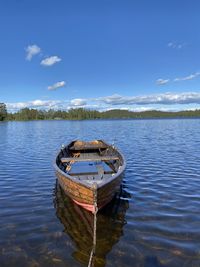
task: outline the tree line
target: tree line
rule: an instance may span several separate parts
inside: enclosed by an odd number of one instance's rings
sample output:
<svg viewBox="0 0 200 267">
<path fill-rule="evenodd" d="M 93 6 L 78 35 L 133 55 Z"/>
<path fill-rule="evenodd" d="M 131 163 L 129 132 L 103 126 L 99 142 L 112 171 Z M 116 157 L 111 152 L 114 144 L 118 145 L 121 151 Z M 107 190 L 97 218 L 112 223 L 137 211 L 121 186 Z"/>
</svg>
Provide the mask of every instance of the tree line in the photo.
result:
<svg viewBox="0 0 200 267">
<path fill-rule="evenodd" d="M 7 117 L 7 109 L 5 104 L 4 103 L 0 103 L 0 121 L 2 121 L 6 119 Z"/>
<path fill-rule="evenodd" d="M 6 107 L 5 103 L 0 103 L 0 121 L 7 120 L 19 121 L 38 120 L 77 120 L 100 119 L 131 119 L 154 118 L 175 118 L 200 117 L 200 110 L 196 110 L 173 112 L 168 112 L 152 110 L 150 111 L 136 112 L 125 110 L 116 109 L 107 111 L 100 111 L 81 108 L 71 109 L 67 111 L 50 109 L 48 110 L 40 110 L 34 109 L 24 108 L 14 113 L 8 113 Z"/>
</svg>

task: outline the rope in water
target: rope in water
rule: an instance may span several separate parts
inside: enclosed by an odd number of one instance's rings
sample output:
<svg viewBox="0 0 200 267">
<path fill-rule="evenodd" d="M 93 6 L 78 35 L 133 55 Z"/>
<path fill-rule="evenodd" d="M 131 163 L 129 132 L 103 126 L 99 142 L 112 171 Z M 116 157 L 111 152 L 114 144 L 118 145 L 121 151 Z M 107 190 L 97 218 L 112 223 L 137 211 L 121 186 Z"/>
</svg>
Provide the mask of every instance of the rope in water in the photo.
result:
<svg viewBox="0 0 200 267">
<path fill-rule="evenodd" d="M 88 267 L 92 267 L 93 262 L 96 250 L 96 237 L 97 221 L 97 214 L 98 210 L 97 201 L 97 184 L 95 183 L 93 187 L 94 189 L 94 213 L 93 230 L 93 246 L 91 251 L 89 260 Z"/>
</svg>

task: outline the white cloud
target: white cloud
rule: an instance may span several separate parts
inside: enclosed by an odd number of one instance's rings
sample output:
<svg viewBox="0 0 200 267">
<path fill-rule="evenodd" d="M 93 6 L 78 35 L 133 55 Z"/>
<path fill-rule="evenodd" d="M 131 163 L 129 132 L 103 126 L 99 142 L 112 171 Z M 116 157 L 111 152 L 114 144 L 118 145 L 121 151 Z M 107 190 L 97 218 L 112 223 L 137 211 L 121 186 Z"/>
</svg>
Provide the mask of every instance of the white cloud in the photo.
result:
<svg viewBox="0 0 200 267">
<path fill-rule="evenodd" d="M 193 79 L 199 76 L 200 76 L 200 72 L 196 72 L 196 73 L 183 77 L 177 78 L 174 79 L 175 82 L 178 81 L 192 80 Z"/>
<path fill-rule="evenodd" d="M 200 77 L 200 72 L 195 72 L 197 73 L 194 73 L 184 77 L 178 77 L 172 80 L 173 82 L 184 81 L 191 80 L 197 78 L 199 75 Z M 156 84 L 159 85 L 164 85 L 170 82 L 170 79 L 157 79 Z"/>
<path fill-rule="evenodd" d="M 72 99 L 70 102 L 70 106 L 73 107 L 81 107 L 86 106 L 87 102 L 85 99 Z"/>
<path fill-rule="evenodd" d="M 53 56 L 46 58 L 42 60 L 40 64 L 44 66 L 51 66 L 58 62 L 60 62 L 62 59 L 57 56 Z"/>
<path fill-rule="evenodd" d="M 41 52 L 41 48 L 36 45 L 29 45 L 25 50 L 27 54 L 26 55 L 26 60 L 29 60 L 30 61 L 34 55 L 36 55 L 40 53 Z"/>
<path fill-rule="evenodd" d="M 156 84 L 159 85 L 163 85 L 167 84 L 170 80 L 168 79 L 157 79 Z"/>
<path fill-rule="evenodd" d="M 61 81 L 59 82 L 58 82 L 50 86 L 48 86 L 48 90 L 55 90 L 59 88 L 64 87 L 66 83 L 64 82 L 66 81 Z"/>
<path fill-rule="evenodd" d="M 10 103 L 6 103 L 7 109 L 12 112 L 14 112 L 24 108 L 44 109 L 46 110 L 51 108 L 56 109 L 66 106 L 66 103 L 64 101 L 52 100 L 35 100 L 31 101 L 24 102 Z"/>
<path fill-rule="evenodd" d="M 151 106 L 140 106 L 138 107 L 134 107 L 126 108 L 126 110 L 128 110 L 136 112 L 141 112 L 148 111 L 156 109 L 155 108 Z"/>
<path fill-rule="evenodd" d="M 139 105 L 160 104 L 166 105 L 179 104 L 192 104 L 190 103 L 200 104 L 200 93 L 190 92 L 188 93 L 179 93 L 181 94 L 167 93 L 154 95 L 140 96 L 131 96 L 129 97 L 125 96 L 115 95 L 104 97 L 103 97 L 96 99 L 96 101 L 100 101 L 113 106 L 120 105 Z"/>
<path fill-rule="evenodd" d="M 175 42 L 170 42 L 166 45 L 170 48 L 177 49 L 181 49 L 187 44 L 183 43 Z"/>
</svg>

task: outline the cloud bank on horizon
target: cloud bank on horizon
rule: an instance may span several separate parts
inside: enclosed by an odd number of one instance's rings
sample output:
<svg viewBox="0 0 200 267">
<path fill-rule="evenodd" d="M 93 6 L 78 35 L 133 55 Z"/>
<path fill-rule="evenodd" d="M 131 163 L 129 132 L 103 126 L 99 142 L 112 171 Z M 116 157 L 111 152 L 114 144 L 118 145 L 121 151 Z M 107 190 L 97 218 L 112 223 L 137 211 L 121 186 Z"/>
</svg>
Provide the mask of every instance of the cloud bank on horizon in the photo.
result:
<svg viewBox="0 0 200 267">
<path fill-rule="evenodd" d="M 20 109 L 25 108 L 30 108 L 43 109 L 47 110 L 51 108 L 56 109 L 67 110 L 71 108 L 86 108 L 99 110 L 118 109 L 126 109 L 136 111 L 151 110 L 153 109 L 158 110 L 162 110 L 162 108 L 155 107 L 158 105 L 163 105 L 165 106 L 164 110 L 173 110 L 175 111 L 181 109 L 174 105 L 188 105 L 195 104 L 200 105 L 200 93 L 192 92 L 188 92 L 179 94 L 171 93 L 167 93 L 151 95 L 137 96 L 122 96 L 117 94 L 109 96 L 94 98 L 83 99 L 81 98 L 77 98 L 69 100 L 37 100 L 25 102 L 10 103 L 6 103 L 7 107 L 10 112 L 14 112 Z M 197 109 L 192 107 L 189 109 Z"/>
</svg>

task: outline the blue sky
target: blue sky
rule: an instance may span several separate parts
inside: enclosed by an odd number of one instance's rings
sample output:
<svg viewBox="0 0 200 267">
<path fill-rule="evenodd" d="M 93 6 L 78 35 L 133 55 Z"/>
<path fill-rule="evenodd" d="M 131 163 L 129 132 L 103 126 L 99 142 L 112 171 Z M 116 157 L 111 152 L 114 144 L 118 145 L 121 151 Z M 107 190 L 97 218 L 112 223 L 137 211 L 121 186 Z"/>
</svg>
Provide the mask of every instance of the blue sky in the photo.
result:
<svg viewBox="0 0 200 267">
<path fill-rule="evenodd" d="M 188 1 L 170 0 L 166 1 L 154 0 L 150 1 L 118 0 L 50 0 L 46 1 L 32 0 L 2 0 L 0 6 L 0 53 L 1 57 L 0 72 L 0 102 L 5 102 L 10 111 L 14 111 L 24 107 L 37 108 L 57 108 L 65 109 L 77 107 L 93 108 L 101 110 L 116 108 L 139 110 L 157 109 L 162 110 L 179 110 L 200 108 L 200 36 L 199 32 L 200 18 L 200 2 L 193 0 Z"/>
</svg>

